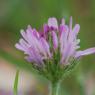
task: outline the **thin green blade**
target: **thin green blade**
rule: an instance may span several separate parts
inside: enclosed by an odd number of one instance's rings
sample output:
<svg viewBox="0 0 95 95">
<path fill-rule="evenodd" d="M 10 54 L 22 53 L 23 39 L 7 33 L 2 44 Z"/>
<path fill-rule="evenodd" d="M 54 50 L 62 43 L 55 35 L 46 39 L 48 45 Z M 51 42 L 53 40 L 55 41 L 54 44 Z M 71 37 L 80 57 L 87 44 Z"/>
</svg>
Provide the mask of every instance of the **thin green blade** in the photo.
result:
<svg viewBox="0 0 95 95">
<path fill-rule="evenodd" d="M 15 78 L 13 92 L 14 90 L 14 95 L 17 95 L 18 91 L 18 86 L 19 74 L 19 70 L 17 70 Z"/>
</svg>

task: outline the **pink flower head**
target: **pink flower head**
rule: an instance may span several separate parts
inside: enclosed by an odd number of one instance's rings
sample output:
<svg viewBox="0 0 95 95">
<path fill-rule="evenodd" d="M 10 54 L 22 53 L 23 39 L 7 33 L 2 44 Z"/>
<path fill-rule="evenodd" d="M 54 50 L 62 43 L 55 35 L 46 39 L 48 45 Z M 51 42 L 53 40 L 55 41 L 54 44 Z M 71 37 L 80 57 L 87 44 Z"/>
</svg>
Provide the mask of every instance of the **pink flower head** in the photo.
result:
<svg viewBox="0 0 95 95">
<path fill-rule="evenodd" d="M 68 26 L 67 24 L 66 26 L 65 21 L 63 18 L 61 24 L 58 25 L 57 19 L 53 17 L 48 19 L 48 23 L 44 25 L 43 30 L 41 33 L 34 29 L 29 26 L 27 28 L 24 32 L 24 30 L 21 30 L 21 33 L 22 37 L 16 45 L 15 45 L 17 49 L 23 51 L 26 56 L 25 59 L 28 61 L 33 63 L 37 66 L 42 66 L 47 63 L 44 63 L 49 61 L 47 60 L 56 60 L 51 62 L 53 63 L 51 64 L 55 64 L 56 62 L 61 65 L 69 65 L 72 58 L 76 59 L 76 60 L 81 57 L 85 55 L 89 55 L 90 54 L 95 53 L 95 48 L 91 48 L 86 50 L 79 50 L 80 47 L 79 42 L 80 44 L 80 39 L 77 38 L 78 32 L 79 34 L 80 26 L 79 24 L 75 24 L 74 28 L 73 26 L 72 28 L 72 17 L 70 18 L 70 22 Z M 43 34 L 45 36 L 40 36 Z M 61 58 L 58 58 L 59 57 Z"/>
</svg>

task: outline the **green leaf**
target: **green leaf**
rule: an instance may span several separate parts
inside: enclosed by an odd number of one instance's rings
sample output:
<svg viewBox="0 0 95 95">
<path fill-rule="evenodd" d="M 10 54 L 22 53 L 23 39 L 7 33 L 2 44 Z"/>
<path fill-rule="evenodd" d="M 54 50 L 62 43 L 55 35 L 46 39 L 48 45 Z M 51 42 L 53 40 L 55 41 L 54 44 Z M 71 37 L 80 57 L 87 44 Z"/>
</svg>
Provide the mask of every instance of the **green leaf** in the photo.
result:
<svg viewBox="0 0 95 95">
<path fill-rule="evenodd" d="M 19 70 L 17 70 L 15 78 L 13 92 L 14 90 L 14 95 L 17 95 L 18 91 L 18 84 L 19 74 Z"/>
</svg>

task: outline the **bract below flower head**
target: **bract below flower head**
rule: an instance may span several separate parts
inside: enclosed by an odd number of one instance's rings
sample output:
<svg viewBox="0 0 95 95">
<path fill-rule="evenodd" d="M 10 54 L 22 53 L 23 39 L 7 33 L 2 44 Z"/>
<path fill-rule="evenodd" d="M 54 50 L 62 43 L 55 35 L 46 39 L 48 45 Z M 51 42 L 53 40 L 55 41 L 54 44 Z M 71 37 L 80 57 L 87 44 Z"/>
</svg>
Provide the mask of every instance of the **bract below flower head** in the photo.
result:
<svg viewBox="0 0 95 95">
<path fill-rule="evenodd" d="M 16 45 L 15 45 L 17 49 L 23 51 L 26 56 L 25 59 L 30 62 L 36 67 L 42 69 L 46 67 L 48 63 L 49 64 L 52 64 L 60 66 L 68 66 L 74 61 L 72 60 L 76 60 L 85 55 L 86 55 L 90 54 L 95 53 L 95 48 L 91 48 L 86 50 L 79 50 L 80 48 L 80 44 L 79 46 L 80 41 L 81 40 L 77 38 L 80 28 L 80 25 L 76 23 L 74 27 L 72 27 L 72 16 L 70 19 L 69 25 L 66 24 L 64 19 L 62 19 L 62 21 L 59 25 L 56 18 L 53 17 L 48 19 L 48 23 L 44 24 L 43 31 L 41 33 L 35 29 L 31 28 L 31 26 L 28 26 L 26 30 L 21 30 L 21 33 L 22 37 Z"/>
</svg>

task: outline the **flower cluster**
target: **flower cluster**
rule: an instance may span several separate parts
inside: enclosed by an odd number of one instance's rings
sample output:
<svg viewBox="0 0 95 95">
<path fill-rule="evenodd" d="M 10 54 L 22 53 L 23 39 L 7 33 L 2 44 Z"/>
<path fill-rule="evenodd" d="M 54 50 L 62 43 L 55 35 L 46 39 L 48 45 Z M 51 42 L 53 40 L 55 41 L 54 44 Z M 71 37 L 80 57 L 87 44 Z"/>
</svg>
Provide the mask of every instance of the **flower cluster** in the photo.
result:
<svg viewBox="0 0 95 95">
<path fill-rule="evenodd" d="M 75 24 L 74 28 L 73 26 L 72 28 L 72 16 L 70 19 L 69 25 L 66 24 L 64 19 L 62 19 L 61 24 L 58 24 L 56 18 L 52 17 L 53 18 L 49 18 L 47 23 L 43 25 L 43 28 L 41 32 L 40 32 L 33 28 L 29 25 L 26 30 L 27 31 L 21 30 L 21 34 L 23 38 L 22 38 L 18 41 L 20 42 L 15 45 L 17 49 L 18 49 L 24 52 L 26 55 L 25 59 L 33 64 L 34 66 L 43 68 L 47 63 L 48 62 L 52 62 L 49 64 L 59 64 L 61 66 L 66 66 L 70 65 L 72 60 L 74 59 L 76 60 L 85 55 L 86 55 L 90 54 L 95 53 L 95 48 L 92 48 L 84 50 L 79 50 L 80 47 L 79 42 L 80 44 L 80 39 L 77 38 L 78 32 L 79 34 L 80 26 L 79 24 Z"/>
<path fill-rule="evenodd" d="M 32 62 L 38 65 L 44 64 L 44 60 L 51 59 L 53 58 L 54 52 L 55 54 L 58 48 L 60 49 L 60 53 L 61 59 L 59 63 L 59 64 L 63 64 L 65 65 L 70 64 L 69 61 L 71 57 L 78 58 L 84 55 L 89 55 L 87 54 L 95 53 L 95 48 L 91 48 L 83 51 L 78 50 L 76 50 L 80 48 L 79 43 L 80 43 L 80 39 L 77 39 L 77 37 L 80 27 L 80 25 L 78 24 L 75 25 L 73 29 L 72 27 L 72 16 L 70 19 L 70 24 L 68 25 L 65 24 L 65 20 L 63 18 L 61 23 L 58 27 L 58 24 L 56 18 L 50 18 L 48 19 L 48 23 L 44 25 L 43 30 L 43 31 L 39 33 L 36 29 L 32 29 L 31 26 L 27 26 L 29 27 L 25 30 L 27 31 L 21 30 L 21 34 L 23 38 L 20 39 L 19 43 L 16 44 L 16 48 L 22 51 L 24 51 L 25 54 L 29 56 L 25 57 L 29 62 Z"/>
</svg>

